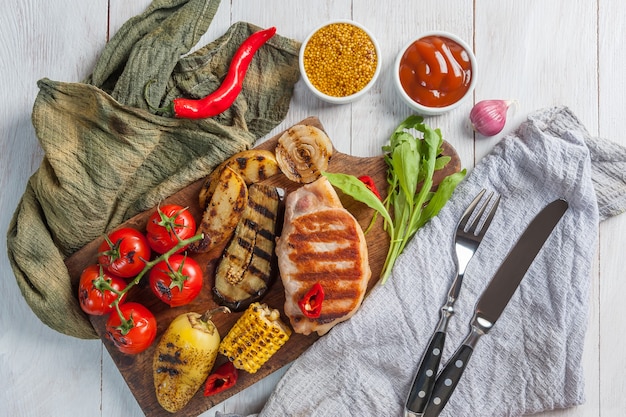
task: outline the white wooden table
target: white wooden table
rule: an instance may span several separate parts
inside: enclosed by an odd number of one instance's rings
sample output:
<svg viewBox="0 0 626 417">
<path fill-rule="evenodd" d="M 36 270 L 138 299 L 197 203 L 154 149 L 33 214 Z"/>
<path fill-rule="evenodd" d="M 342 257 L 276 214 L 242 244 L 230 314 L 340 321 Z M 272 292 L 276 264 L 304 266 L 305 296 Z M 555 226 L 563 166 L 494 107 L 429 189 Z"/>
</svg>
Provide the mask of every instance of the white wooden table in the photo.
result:
<svg viewBox="0 0 626 417">
<path fill-rule="evenodd" d="M 390 71 L 394 57 L 399 48 L 422 31 L 438 29 L 453 32 L 473 45 L 479 64 L 479 78 L 473 101 L 489 98 L 517 99 L 519 106 L 502 134 L 515 129 L 528 112 L 547 106 L 568 105 L 592 133 L 625 144 L 624 115 L 626 108 L 626 2 L 619 0 L 420 0 L 398 0 L 391 2 L 368 0 L 232 0 L 223 2 L 202 44 L 219 36 L 235 21 L 244 20 L 263 26 L 277 26 L 280 34 L 302 40 L 312 28 L 330 19 L 351 18 L 371 29 L 383 48 L 383 72 L 374 90 L 358 103 L 336 107 L 323 104 L 306 91 L 302 82 L 298 83 L 287 118 L 275 131 L 279 131 L 310 115 L 319 116 L 339 151 L 361 156 L 377 155 L 394 127 L 410 113 L 393 91 Z M 0 416 L 142 416 L 142 412 L 100 340 L 85 341 L 64 336 L 46 327 L 34 316 L 20 294 L 6 256 L 6 231 L 12 214 L 30 176 L 43 158 L 29 118 L 37 90 L 36 81 L 43 76 L 62 81 L 80 81 L 89 73 L 105 43 L 127 19 L 145 10 L 150 0 L 4 0 L 0 20 L 0 67 L 2 78 L 0 113 L 0 320 Z M 564 416 L 623 416 L 626 412 L 626 321 L 622 312 L 626 281 L 623 269 L 626 244 L 626 214 L 602 223 L 592 277 L 591 312 L 585 347 L 586 404 L 574 409 L 544 414 Z M 459 153 L 465 166 L 471 169 L 502 136 L 487 139 L 474 136 L 466 123 L 471 101 L 447 115 L 428 119 L 428 123 L 441 129 Z M 202 415 L 213 416 L 216 410 L 246 413 L 259 411 L 281 373 L 276 373 Z"/>
</svg>

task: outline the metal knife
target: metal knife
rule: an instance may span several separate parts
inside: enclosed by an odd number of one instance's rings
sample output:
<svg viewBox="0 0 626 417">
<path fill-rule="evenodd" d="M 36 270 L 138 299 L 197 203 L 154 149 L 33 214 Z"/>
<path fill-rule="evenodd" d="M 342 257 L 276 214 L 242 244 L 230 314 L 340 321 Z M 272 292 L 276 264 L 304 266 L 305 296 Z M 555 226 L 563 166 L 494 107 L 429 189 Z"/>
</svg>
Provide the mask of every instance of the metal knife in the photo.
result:
<svg viewBox="0 0 626 417">
<path fill-rule="evenodd" d="M 470 327 L 470 331 L 460 346 L 439 374 L 436 379 L 432 394 L 424 411 L 424 417 L 437 417 L 450 398 L 463 373 L 480 337 L 489 332 L 496 322 L 512 297 L 536 256 L 567 209 L 569 204 L 564 200 L 558 199 L 549 204 L 533 219 L 505 259 L 478 300 Z"/>
</svg>

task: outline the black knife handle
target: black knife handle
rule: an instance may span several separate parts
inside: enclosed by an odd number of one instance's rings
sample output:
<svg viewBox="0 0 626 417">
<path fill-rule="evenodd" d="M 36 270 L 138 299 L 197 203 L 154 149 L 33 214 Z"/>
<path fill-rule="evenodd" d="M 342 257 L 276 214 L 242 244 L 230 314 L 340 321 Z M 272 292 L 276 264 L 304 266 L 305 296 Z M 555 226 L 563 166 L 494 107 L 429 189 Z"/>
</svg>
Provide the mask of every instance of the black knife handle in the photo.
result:
<svg viewBox="0 0 626 417">
<path fill-rule="evenodd" d="M 427 348 L 423 356 L 418 370 L 414 378 L 412 387 L 409 394 L 406 404 L 406 410 L 418 414 L 423 413 L 434 386 L 436 380 L 446 336 L 445 332 L 436 331 L 433 335 Z"/>
<path fill-rule="evenodd" d="M 447 363 L 436 379 L 433 391 L 430 397 L 424 413 L 424 417 L 437 417 L 449 400 L 461 377 L 473 352 L 473 347 L 463 344 L 455 353 L 451 359 Z"/>
</svg>

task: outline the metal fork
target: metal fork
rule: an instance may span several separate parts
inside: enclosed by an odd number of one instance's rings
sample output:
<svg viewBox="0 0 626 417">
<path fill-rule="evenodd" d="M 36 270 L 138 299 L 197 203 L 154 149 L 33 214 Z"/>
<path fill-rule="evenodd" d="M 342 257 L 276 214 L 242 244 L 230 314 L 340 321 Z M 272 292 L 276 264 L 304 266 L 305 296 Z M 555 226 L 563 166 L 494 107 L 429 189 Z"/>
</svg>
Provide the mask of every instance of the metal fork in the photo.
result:
<svg viewBox="0 0 626 417">
<path fill-rule="evenodd" d="M 494 194 L 493 192 L 479 205 L 486 191 L 483 189 L 474 199 L 464 212 L 458 224 L 453 241 L 454 250 L 456 254 L 454 261 L 457 268 L 457 274 L 449 290 L 446 301 L 441 310 L 440 319 L 428 346 L 423 356 L 405 406 L 405 417 L 417 417 L 422 416 L 433 388 L 440 363 L 449 320 L 455 314 L 454 305 L 459 295 L 467 265 L 478 248 L 494 217 L 500 200 L 500 195 L 496 198 L 489 208 L 489 204 Z M 485 214 L 488 207 L 489 211 Z"/>
</svg>

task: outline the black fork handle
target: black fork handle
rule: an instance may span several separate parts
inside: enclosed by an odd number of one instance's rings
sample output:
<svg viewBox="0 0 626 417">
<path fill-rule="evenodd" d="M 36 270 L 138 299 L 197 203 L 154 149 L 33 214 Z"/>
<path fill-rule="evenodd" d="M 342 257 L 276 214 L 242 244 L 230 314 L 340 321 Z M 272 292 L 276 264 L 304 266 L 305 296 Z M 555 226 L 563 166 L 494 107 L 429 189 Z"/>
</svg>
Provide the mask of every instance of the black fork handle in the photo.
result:
<svg viewBox="0 0 626 417">
<path fill-rule="evenodd" d="M 438 371 L 445 341 L 446 333 L 441 331 L 436 331 L 433 335 L 427 348 L 423 356 L 419 367 L 414 379 L 405 407 L 405 415 L 414 416 L 419 416 L 423 413 L 429 399 L 434 386 Z"/>
</svg>

